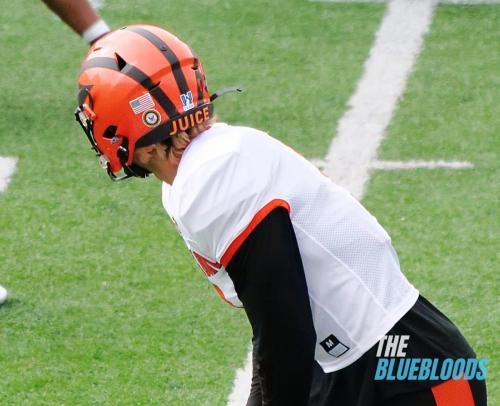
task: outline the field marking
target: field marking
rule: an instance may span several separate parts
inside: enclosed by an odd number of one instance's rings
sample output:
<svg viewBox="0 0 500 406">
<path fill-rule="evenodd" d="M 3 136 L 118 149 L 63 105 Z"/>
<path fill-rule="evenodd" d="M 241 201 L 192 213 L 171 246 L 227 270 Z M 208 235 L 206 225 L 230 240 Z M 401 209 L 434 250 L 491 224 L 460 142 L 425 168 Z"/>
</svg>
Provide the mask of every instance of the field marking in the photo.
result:
<svg viewBox="0 0 500 406">
<path fill-rule="evenodd" d="M 9 157 L 0 157 L 0 192 L 3 192 L 7 187 L 10 182 L 13 175 L 15 171 L 17 162 L 17 158 Z"/>
<path fill-rule="evenodd" d="M 450 169 L 454 170 L 471 169 L 475 167 L 473 163 L 466 161 L 454 161 L 434 160 L 428 161 L 420 160 L 400 161 L 396 161 L 374 160 L 369 167 L 373 170 L 403 170 L 426 169 L 432 170 L 433 169 Z M 327 166 L 327 161 L 320 159 L 312 159 L 311 161 L 316 167 L 322 171 L 324 171 Z"/>
<path fill-rule="evenodd" d="M 424 169 L 450 169 L 454 170 L 469 169 L 475 168 L 472 163 L 465 161 L 442 161 L 444 160 L 430 161 L 415 160 L 407 161 L 382 161 L 376 160 L 372 163 L 371 168 L 377 170 L 401 170 Z"/>
<path fill-rule="evenodd" d="M 15 171 L 17 162 L 17 158 L 7 157 L 0 157 L 0 193 L 4 191 L 7 187 L 10 182 Z M 4 303 L 8 296 L 8 293 L 6 289 L 0 285 L 0 306 Z"/>
<path fill-rule="evenodd" d="M 387 1 L 385 0 L 309 0 L 309 2 L 326 3 L 384 3 Z"/>
<path fill-rule="evenodd" d="M 476 5 L 495 4 L 500 4 L 500 0 L 440 0 L 439 2 L 440 4 L 459 5 Z"/>
<path fill-rule="evenodd" d="M 387 1 L 385 0 L 308 0 L 312 3 L 384 3 Z"/>
<path fill-rule="evenodd" d="M 385 131 L 392 118 L 398 101 L 406 86 L 406 82 L 421 48 L 424 36 L 429 29 L 435 4 L 432 0 L 399 0 L 388 3 L 388 10 L 376 35 L 375 43 L 365 64 L 365 70 L 355 92 L 348 103 L 349 109 L 340 120 L 337 129 L 337 136 L 333 139 L 326 158 L 327 164 L 325 172 L 336 183 L 348 189 L 357 198 L 361 198 L 366 183 L 370 175 L 372 161 L 376 158 L 377 150 L 385 135 Z"/>
<path fill-rule="evenodd" d="M 383 138 L 385 130 L 391 119 L 397 103 L 406 86 L 406 81 L 420 51 L 424 35 L 428 32 L 436 2 L 432 0 L 399 0 L 388 3 L 387 10 L 376 36 L 375 42 L 365 63 L 363 75 L 357 85 L 357 89 L 348 104 L 349 108 L 339 121 L 337 133 L 333 140 L 326 158 L 326 172 L 335 182 L 343 186 L 359 199 L 362 197 L 365 185 L 370 175 L 371 166 L 376 157 L 376 152 Z M 237 370 L 233 388 L 228 400 L 228 406 L 244 406 L 249 395 L 252 372 L 251 352 L 243 368 Z"/>
<path fill-rule="evenodd" d="M 228 406 L 245 406 L 249 396 L 252 377 L 252 349 L 250 346 L 250 351 L 248 352 L 247 357 L 245 361 L 244 367 L 236 370 L 236 374 L 233 389 L 228 399 Z"/>
</svg>

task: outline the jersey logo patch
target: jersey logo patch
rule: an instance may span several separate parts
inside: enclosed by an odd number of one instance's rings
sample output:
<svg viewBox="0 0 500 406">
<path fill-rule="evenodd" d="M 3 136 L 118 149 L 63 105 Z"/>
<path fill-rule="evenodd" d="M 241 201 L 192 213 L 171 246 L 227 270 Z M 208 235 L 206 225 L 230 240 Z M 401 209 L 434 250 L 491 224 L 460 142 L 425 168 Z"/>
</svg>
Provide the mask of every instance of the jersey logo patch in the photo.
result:
<svg viewBox="0 0 500 406">
<path fill-rule="evenodd" d="M 330 355 L 337 358 L 339 357 L 349 350 L 349 348 L 338 340 L 332 333 L 326 338 L 319 343 L 325 351 Z"/>
</svg>

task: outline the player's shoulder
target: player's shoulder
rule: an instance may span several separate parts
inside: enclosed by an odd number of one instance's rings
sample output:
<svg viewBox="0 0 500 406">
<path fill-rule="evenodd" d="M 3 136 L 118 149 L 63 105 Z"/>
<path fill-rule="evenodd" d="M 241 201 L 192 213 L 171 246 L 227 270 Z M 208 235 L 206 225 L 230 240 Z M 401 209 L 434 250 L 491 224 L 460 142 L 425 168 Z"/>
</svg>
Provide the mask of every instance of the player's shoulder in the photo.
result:
<svg viewBox="0 0 500 406">
<path fill-rule="evenodd" d="M 260 189 L 268 182 L 272 172 L 272 160 L 263 156 L 269 136 L 261 131 L 246 127 L 232 126 L 225 124 L 216 124 L 209 130 L 201 134 L 193 140 L 183 154 L 172 188 L 164 187 L 164 205 L 168 205 L 172 213 L 178 218 L 190 223 L 200 220 L 208 221 L 210 217 L 214 217 L 217 213 L 231 210 L 232 205 L 245 199 L 258 194 Z"/>
<path fill-rule="evenodd" d="M 265 133 L 251 128 L 218 124 L 194 139 L 183 154 L 176 177 L 171 187 L 163 185 L 163 204 L 173 219 L 187 244 L 191 249 L 208 258 L 216 258 L 236 234 L 246 225 L 247 221 L 260 206 L 264 191 L 272 181 L 274 173 L 273 168 L 274 162 L 267 149 L 272 148 L 272 138 Z"/>
<path fill-rule="evenodd" d="M 176 179 L 177 185 L 181 185 L 186 182 L 191 181 L 194 175 L 201 172 L 203 174 L 214 173 L 216 168 L 225 168 L 230 161 L 238 160 L 242 155 L 249 156 L 255 156 L 256 152 L 265 148 L 264 145 L 270 137 L 264 132 L 248 127 L 234 126 L 223 123 L 216 123 L 212 127 L 195 138 L 191 142 L 184 152 L 177 172 Z"/>
<path fill-rule="evenodd" d="M 182 172 L 185 168 L 203 165 L 205 162 L 220 158 L 228 155 L 241 153 L 249 148 L 253 145 L 260 144 L 266 141 L 269 137 L 265 132 L 249 127 L 229 125 L 224 123 L 215 123 L 212 127 L 193 139 L 183 155 L 179 169 Z"/>
</svg>

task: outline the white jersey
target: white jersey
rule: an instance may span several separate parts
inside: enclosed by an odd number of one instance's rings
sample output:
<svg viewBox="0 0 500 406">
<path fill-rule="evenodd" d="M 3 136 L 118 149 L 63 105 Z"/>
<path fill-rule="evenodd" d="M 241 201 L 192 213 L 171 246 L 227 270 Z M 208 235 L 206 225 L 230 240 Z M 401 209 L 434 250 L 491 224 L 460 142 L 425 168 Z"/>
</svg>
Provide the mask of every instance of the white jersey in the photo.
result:
<svg viewBox="0 0 500 406">
<path fill-rule="evenodd" d="M 163 205 L 176 225 L 186 244 L 222 297 L 233 306 L 242 306 L 226 268 L 232 257 L 250 233 L 269 212 L 280 205 L 288 210 L 296 236 L 304 269 L 317 339 L 315 357 L 326 373 L 338 370 L 351 364 L 370 348 L 411 308 L 418 298 L 418 292 L 401 273 L 397 255 L 386 232 L 378 223 L 348 192 L 333 183 L 308 161 L 290 148 L 261 131 L 218 123 L 194 139 L 183 154 L 173 186 L 163 183 Z"/>
</svg>

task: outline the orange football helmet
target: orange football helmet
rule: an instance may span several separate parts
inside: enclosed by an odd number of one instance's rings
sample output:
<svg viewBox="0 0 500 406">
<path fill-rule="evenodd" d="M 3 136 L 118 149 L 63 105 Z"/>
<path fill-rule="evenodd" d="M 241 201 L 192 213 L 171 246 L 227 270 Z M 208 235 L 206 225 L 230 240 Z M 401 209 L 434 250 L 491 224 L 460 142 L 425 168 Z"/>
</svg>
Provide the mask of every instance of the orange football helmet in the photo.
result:
<svg viewBox="0 0 500 406">
<path fill-rule="evenodd" d="M 210 119 L 213 115 L 212 101 L 223 93 L 240 90 L 236 88 L 228 88 L 214 94 L 209 94 L 203 69 L 199 59 L 189 46 L 170 33 L 160 27 L 148 25 L 130 25 L 105 35 L 92 46 L 82 65 L 79 76 L 78 106 L 75 112 L 76 119 L 80 123 L 100 161 L 112 180 L 121 180 L 132 176 L 145 177 L 149 175 L 148 171 L 132 162 L 134 149 L 164 140 Z M 125 172 L 124 176 L 117 175 L 121 170 Z"/>
</svg>

